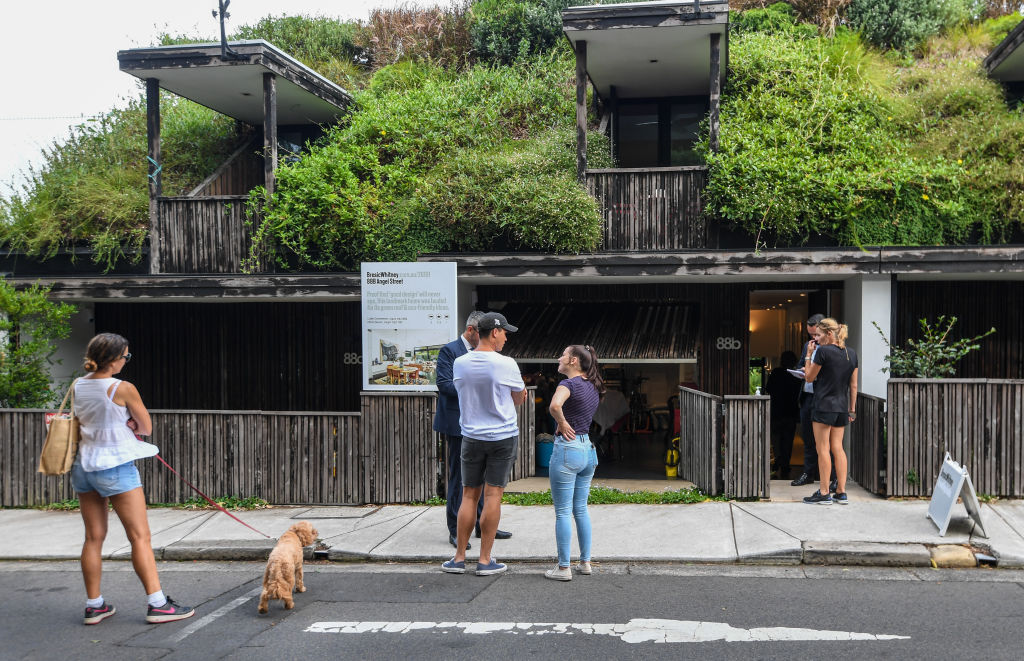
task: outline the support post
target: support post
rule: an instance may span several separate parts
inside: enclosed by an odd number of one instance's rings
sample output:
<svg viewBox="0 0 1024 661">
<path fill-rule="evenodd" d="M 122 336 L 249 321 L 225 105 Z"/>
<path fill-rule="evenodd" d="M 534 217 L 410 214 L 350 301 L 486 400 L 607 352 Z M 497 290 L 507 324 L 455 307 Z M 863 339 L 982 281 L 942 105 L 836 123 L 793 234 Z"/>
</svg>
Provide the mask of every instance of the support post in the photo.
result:
<svg viewBox="0 0 1024 661">
<path fill-rule="evenodd" d="M 160 89 L 159 80 L 155 78 L 146 78 L 147 143 L 148 169 L 149 211 L 150 274 L 160 273 L 160 247 L 162 240 L 159 230 L 158 215 L 158 199 L 162 194 L 161 142 L 160 133 L 161 126 L 160 117 Z"/>
<path fill-rule="evenodd" d="M 721 85 L 720 81 L 721 67 L 721 35 L 713 32 L 710 36 L 710 88 L 709 111 L 709 147 L 712 152 L 717 151 L 719 146 L 720 114 L 720 103 Z"/>
<path fill-rule="evenodd" d="M 276 80 L 274 73 L 263 73 L 264 108 L 264 119 L 263 123 L 264 145 L 264 185 L 268 196 L 273 194 L 275 186 L 275 173 L 278 161 L 277 118 Z"/>
<path fill-rule="evenodd" d="M 587 84 L 587 41 L 581 40 L 576 43 L 576 113 L 577 135 L 577 178 L 580 183 L 584 183 L 587 164 L 586 156 L 587 142 L 586 130 L 587 124 L 586 92 Z"/>
<path fill-rule="evenodd" d="M 610 124 L 609 133 L 611 156 L 613 163 L 617 161 L 618 155 L 617 149 L 618 131 L 618 101 L 616 88 L 613 84 L 609 89 L 609 96 L 608 103 L 610 111 Z"/>
</svg>

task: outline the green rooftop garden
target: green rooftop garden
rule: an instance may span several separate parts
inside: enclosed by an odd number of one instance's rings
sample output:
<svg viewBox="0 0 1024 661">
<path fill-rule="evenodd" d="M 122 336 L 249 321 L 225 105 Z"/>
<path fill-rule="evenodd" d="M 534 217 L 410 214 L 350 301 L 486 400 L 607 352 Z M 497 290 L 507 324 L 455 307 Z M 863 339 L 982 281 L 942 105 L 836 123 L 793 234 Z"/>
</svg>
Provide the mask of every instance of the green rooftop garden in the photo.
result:
<svg viewBox="0 0 1024 661">
<path fill-rule="evenodd" d="M 356 109 L 296 161 L 279 166 L 276 192 L 268 201 L 258 189 L 249 203 L 265 217 L 255 244 L 272 247 L 284 269 L 355 270 L 359 261 L 412 259 L 424 252 L 503 250 L 573 253 L 599 249 L 601 219 L 596 204 L 576 182 L 574 58 L 561 32 L 559 12 L 569 0 L 483 0 L 446 9 L 403 8 L 378 11 L 364 24 L 319 17 L 270 17 L 239 29 L 231 38 L 268 40 L 355 94 Z M 843 245 L 950 245 L 1006 242 L 1024 228 L 1024 110 L 1007 105 L 1000 87 L 984 75 L 980 61 L 1021 19 L 1016 3 L 993 0 L 797 0 L 773 5 L 743 0 L 732 3 L 728 82 L 722 96 L 720 150 L 712 155 L 701 145 L 709 169 L 706 208 L 714 218 L 749 235 L 751 248 L 799 245 L 825 239 Z M 46 258 L 71 245 L 89 245 L 102 265 L 138 258 L 148 230 L 144 101 L 140 98 L 85 124 L 51 147 L 23 190 L 0 201 L 0 243 Z M 244 138 L 234 121 L 169 94 L 162 99 L 164 194 L 184 194 L 204 180 Z M 590 167 L 612 167 L 596 116 L 588 139 Z M 163 35 L 163 44 L 210 41 L 211 35 Z M 917 13 L 899 14 L 910 2 Z"/>
</svg>

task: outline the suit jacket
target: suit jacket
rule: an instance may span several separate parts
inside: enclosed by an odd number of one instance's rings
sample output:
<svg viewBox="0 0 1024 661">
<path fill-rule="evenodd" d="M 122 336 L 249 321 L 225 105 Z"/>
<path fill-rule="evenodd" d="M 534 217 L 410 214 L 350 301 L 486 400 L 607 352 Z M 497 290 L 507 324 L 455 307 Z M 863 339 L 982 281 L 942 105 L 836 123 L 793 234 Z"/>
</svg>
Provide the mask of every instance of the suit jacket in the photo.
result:
<svg viewBox="0 0 1024 661">
<path fill-rule="evenodd" d="M 461 436 L 459 399 L 453 381 L 453 364 L 456 358 L 469 352 L 461 336 L 442 347 L 438 355 L 436 375 L 436 382 L 438 393 L 436 412 L 433 424 L 433 430 L 449 436 Z"/>
</svg>

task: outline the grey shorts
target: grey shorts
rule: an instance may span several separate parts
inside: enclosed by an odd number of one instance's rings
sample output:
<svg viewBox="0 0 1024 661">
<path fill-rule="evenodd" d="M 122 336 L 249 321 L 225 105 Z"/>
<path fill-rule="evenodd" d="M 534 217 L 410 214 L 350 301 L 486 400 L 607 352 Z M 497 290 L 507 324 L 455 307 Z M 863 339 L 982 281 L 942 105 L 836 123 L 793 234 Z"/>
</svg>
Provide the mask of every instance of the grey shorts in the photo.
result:
<svg viewBox="0 0 1024 661">
<path fill-rule="evenodd" d="M 491 486 L 505 487 L 508 482 L 511 470 L 516 458 L 518 446 L 518 435 L 497 441 L 482 441 L 463 436 L 461 454 L 462 470 L 463 487 L 479 487 L 485 483 Z"/>
</svg>

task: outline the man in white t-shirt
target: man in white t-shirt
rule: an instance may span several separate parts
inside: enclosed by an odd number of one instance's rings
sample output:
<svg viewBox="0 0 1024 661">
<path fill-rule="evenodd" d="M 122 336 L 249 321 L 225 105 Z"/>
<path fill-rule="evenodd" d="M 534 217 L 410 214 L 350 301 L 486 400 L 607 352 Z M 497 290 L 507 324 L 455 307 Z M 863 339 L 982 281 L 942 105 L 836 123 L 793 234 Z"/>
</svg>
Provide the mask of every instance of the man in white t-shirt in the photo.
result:
<svg viewBox="0 0 1024 661">
<path fill-rule="evenodd" d="M 458 394 L 462 437 L 461 459 L 462 463 L 463 497 L 458 516 L 456 553 L 453 559 L 443 563 L 442 570 L 449 573 L 465 573 L 465 548 L 477 518 L 476 506 L 482 490 L 484 497 L 483 511 L 479 518 L 481 537 L 480 555 L 475 573 L 480 576 L 505 572 L 507 567 L 490 556 L 500 516 L 500 504 L 518 449 L 518 420 L 516 408 L 526 400 L 527 392 L 516 361 L 499 353 L 507 340 L 507 334 L 519 330 L 498 313 L 486 313 L 478 322 L 479 342 L 475 350 L 456 358 L 453 365 L 453 381 Z"/>
</svg>

